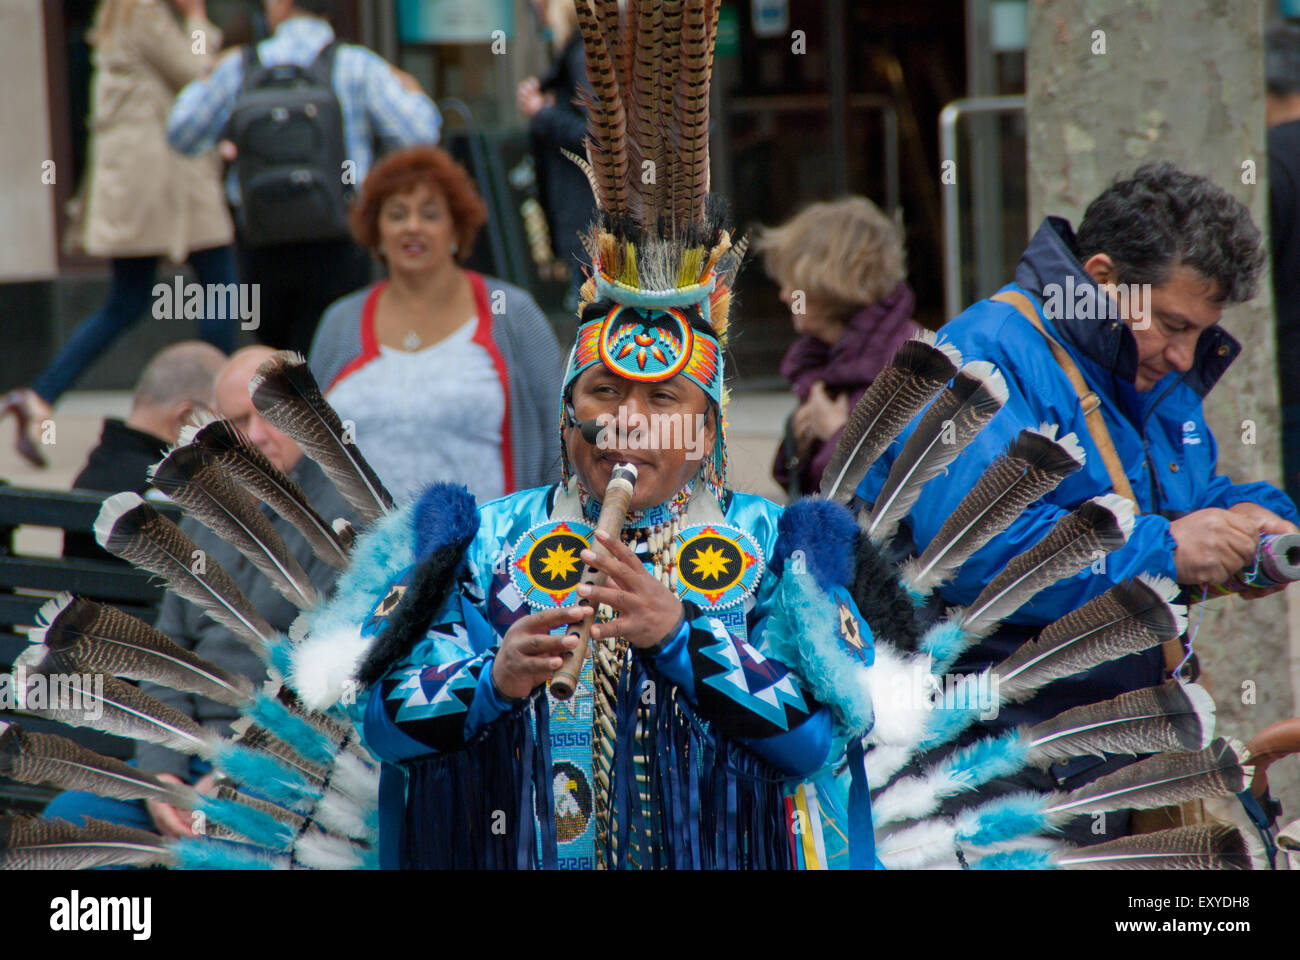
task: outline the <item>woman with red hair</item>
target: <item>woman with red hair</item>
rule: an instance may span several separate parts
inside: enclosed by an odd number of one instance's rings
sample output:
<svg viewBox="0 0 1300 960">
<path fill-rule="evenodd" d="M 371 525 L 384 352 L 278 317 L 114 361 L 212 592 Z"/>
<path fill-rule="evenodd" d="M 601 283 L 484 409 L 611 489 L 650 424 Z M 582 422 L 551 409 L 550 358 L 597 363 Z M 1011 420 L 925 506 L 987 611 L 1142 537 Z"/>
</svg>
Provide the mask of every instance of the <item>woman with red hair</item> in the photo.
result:
<svg viewBox="0 0 1300 960">
<path fill-rule="evenodd" d="M 523 290 L 461 266 L 486 218 L 486 209 L 468 173 L 445 150 L 424 146 L 392 152 L 370 170 L 351 215 L 354 238 L 374 251 L 387 267 L 388 279 L 334 302 L 323 315 L 309 355 L 312 371 L 386 486 L 399 499 L 416 494 L 431 482 L 445 480 L 465 483 L 480 502 L 552 481 L 559 477 L 559 451 L 552 420 L 563 360 L 555 335 L 536 302 Z"/>
</svg>

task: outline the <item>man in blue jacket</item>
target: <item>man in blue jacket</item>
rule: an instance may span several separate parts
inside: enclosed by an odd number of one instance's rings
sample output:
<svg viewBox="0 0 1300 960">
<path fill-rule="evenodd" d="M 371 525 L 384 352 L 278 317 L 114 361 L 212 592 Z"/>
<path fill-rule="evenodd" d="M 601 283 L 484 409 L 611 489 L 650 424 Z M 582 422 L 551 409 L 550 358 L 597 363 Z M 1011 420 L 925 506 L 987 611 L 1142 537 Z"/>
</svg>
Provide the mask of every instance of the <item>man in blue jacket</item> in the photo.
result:
<svg viewBox="0 0 1300 960">
<path fill-rule="evenodd" d="M 1260 234 L 1243 206 L 1207 179 L 1161 163 L 1144 165 L 1129 179 L 1117 181 L 1089 205 L 1076 235 L 1066 220 L 1048 216 L 1031 240 L 1006 290 L 1027 296 L 1048 333 L 1064 347 L 1095 394 L 1139 512 L 1129 542 L 1093 567 L 1042 592 L 960 662 L 961 673 L 995 664 L 1042 627 L 1127 578 L 1146 572 L 1171 577 L 1199 600 L 1202 584 L 1218 584 L 1253 563 L 1259 535 L 1297 531 L 1297 509 L 1281 491 L 1266 482 L 1238 483 L 1216 471 L 1217 444 L 1204 419 L 1202 401 L 1242 348 L 1218 323 L 1223 307 L 1253 298 L 1264 259 Z M 1074 432 L 1084 449 L 1087 463 L 976 553 L 939 592 L 945 604 L 967 604 L 1008 561 L 1040 540 L 1069 509 L 1116 488 L 1086 424 L 1078 393 L 1036 327 L 1012 304 L 988 298 L 969 307 L 941 330 L 967 360 L 990 360 L 1005 376 L 1009 393 L 1005 406 L 949 469 L 947 482 L 929 484 L 900 532 L 899 549 L 922 550 L 972 486 L 1021 429 L 1044 421 Z M 1167 674 L 1162 650 L 1158 648 L 1053 684 L 1027 705 L 1007 708 L 980 732 L 1052 716 L 1069 707 L 1161 682 Z M 1132 759 L 1082 758 L 1006 784 L 1006 789 L 1074 787 Z M 863 503 L 873 503 L 892 462 L 915 422 L 872 468 L 856 492 Z M 1127 832 L 1123 818 L 1112 818 L 1103 834 L 1084 827 L 1073 838 L 1093 842 Z M 1245 592 L 1252 600 L 1282 588 Z"/>
</svg>

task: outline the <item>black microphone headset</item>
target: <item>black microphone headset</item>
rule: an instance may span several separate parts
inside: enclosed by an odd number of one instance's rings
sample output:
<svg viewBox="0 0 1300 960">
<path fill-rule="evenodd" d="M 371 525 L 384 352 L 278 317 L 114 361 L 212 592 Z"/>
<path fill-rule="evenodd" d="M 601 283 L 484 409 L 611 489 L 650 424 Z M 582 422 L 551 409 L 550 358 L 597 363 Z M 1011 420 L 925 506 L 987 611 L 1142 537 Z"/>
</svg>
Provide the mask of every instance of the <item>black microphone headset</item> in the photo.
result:
<svg viewBox="0 0 1300 960">
<path fill-rule="evenodd" d="M 578 420 L 572 402 L 565 401 L 564 408 L 567 426 L 578 428 L 581 436 L 590 444 L 596 445 L 605 426 L 598 419 Z"/>
</svg>

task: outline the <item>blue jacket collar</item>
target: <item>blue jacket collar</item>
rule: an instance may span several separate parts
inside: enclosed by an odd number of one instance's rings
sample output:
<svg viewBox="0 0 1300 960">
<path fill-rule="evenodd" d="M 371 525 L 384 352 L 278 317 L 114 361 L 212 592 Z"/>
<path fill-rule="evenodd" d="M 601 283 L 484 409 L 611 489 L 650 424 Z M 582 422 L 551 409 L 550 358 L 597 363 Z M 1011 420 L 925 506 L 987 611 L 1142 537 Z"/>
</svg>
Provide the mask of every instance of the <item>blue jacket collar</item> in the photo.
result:
<svg viewBox="0 0 1300 960">
<path fill-rule="evenodd" d="M 1083 268 L 1076 253 L 1077 246 L 1072 228 L 1062 217 L 1046 217 L 1022 255 L 1015 273 L 1015 283 L 1035 296 L 1041 304 L 1046 297 L 1043 289 L 1050 284 L 1066 285 L 1070 277 L 1074 291 L 1091 286 L 1099 304 L 1106 297 Z M 1132 384 L 1136 373 L 1137 357 L 1136 341 L 1126 324 L 1107 319 L 1079 319 L 1067 310 L 1067 316 L 1049 319 L 1049 323 L 1071 352 L 1114 374 L 1121 382 Z M 1240 343 L 1216 324 L 1201 335 L 1192 367 L 1186 374 L 1171 373 L 1148 393 L 1163 394 L 1170 378 L 1179 378 L 1203 399 L 1241 351 Z"/>
</svg>

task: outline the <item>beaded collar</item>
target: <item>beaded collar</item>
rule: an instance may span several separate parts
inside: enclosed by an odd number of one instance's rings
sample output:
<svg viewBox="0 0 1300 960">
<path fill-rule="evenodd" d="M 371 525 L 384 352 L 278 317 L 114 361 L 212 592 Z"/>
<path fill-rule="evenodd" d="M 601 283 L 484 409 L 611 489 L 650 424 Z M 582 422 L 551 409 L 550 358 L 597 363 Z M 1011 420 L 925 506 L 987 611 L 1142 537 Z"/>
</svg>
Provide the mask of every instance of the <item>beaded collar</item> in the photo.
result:
<svg viewBox="0 0 1300 960">
<path fill-rule="evenodd" d="M 640 511 L 629 511 L 624 524 L 624 540 L 630 531 L 660 526 L 682 515 L 694 494 L 695 480 L 693 476 L 677 494 L 664 503 L 650 507 Z M 580 482 L 578 488 L 578 495 L 584 518 L 594 527 L 598 519 L 601 504 L 594 496 L 583 489 Z"/>
</svg>

